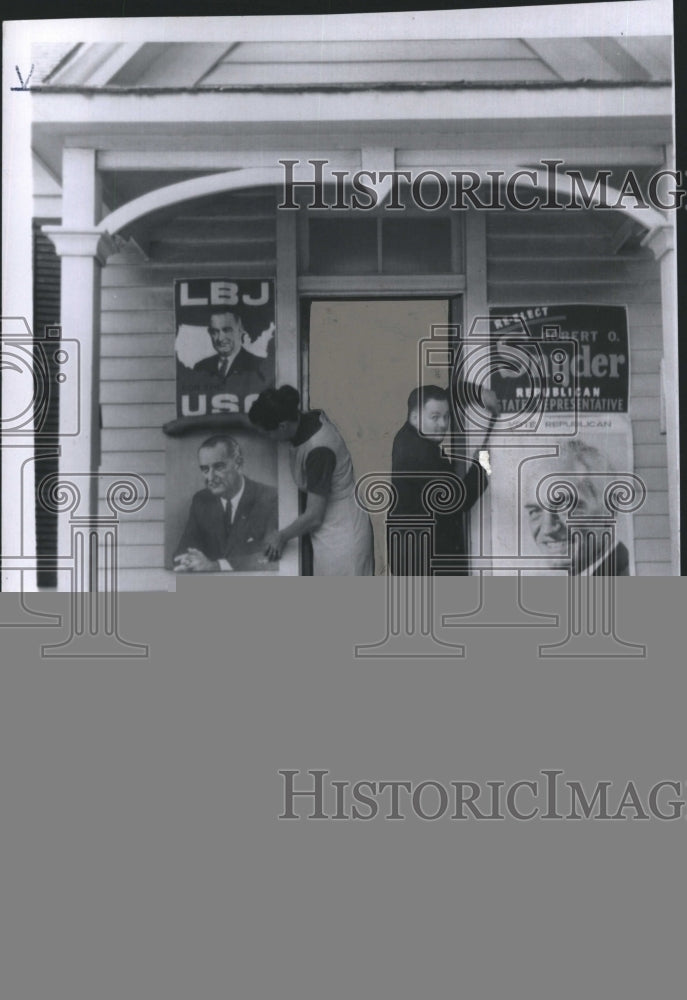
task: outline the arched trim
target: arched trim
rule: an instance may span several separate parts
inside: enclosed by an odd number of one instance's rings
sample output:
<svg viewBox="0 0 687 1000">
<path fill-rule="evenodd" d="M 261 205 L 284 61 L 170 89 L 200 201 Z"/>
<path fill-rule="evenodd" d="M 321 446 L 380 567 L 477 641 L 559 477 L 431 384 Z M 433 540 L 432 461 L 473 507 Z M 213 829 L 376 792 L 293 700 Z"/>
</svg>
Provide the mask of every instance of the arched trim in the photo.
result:
<svg viewBox="0 0 687 1000">
<path fill-rule="evenodd" d="M 180 202 L 235 189 L 278 185 L 283 182 L 284 175 L 281 167 L 240 169 L 201 176 L 156 189 L 130 201 L 105 217 L 97 226 L 99 231 L 108 233 L 112 236 L 138 219 L 152 212 Z"/>
<path fill-rule="evenodd" d="M 108 215 L 97 226 L 98 231 L 114 236 L 117 232 L 149 213 L 185 201 L 226 191 L 283 184 L 284 174 L 282 167 L 267 167 L 263 168 L 245 168 L 201 176 L 160 188 L 134 199 Z M 641 207 L 621 205 L 610 210 L 619 212 L 640 225 L 649 233 L 660 230 L 669 224 L 667 216 L 651 206 Z M 570 198 L 574 191 L 571 180 L 564 174 L 556 174 L 555 194 Z M 609 186 L 605 190 L 605 203 L 615 205 L 620 197 L 620 191 Z M 450 184 L 453 172 L 446 168 L 439 168 L 435 172 L 444 175 Z M 591 204 L 592 211 L 599 204 L 600 200 L 594 188 Z M 547 183 L 534 184 L 533 188 L 543 190 L 552 190 Z M 336 164 L 329 163 L 329 170 L 335 169 Z M 482 170 L 481 174 L 486 177 L 486 172 Z"/>
<path fill-rule="evenodd" d="M 651 206 L 642 207 L 622 206 L 603 210 L 616 211 L 621 213 L 644 228 L 649 232 L 665 227 L 668 222 L 666 215 Z M 555 189 L 555 194 L 570 197 L 574 192 L 574 186 L 567 174 L 557 175 Z M 615 205 L 622 193 L 617 189 L 607 185 L 605 193 L 605 204 Z M 599 200 L 594 190 L 593 194 L 592 209 L 598 206 Z M 597 208 L 598 212 L 603 209 Z"/>
</svg>

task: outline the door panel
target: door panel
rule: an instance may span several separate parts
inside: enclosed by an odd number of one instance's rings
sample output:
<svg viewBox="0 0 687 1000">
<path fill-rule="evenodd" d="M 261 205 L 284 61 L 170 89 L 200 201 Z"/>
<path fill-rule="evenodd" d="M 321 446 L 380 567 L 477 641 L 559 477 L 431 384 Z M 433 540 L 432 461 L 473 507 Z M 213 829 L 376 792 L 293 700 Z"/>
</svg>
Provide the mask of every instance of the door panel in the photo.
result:
<svg viewBox="0 0 687 1000">
<path fill-rule="evenodd" d="M 405 421 L 408 395 L 418 381 L 448 386 L 446 370 L 419 364 L 418 341 L 430 336 L 432 325 L 449 323 L 449 299 L 378 300 L 331 300 L 310 302 L 309 347 L 303 360 L 304 402 L 311 407 L 323 409 L 339 428 L 352 455 L 356 476 L 377 472 L 389 478 L 393 438 Z M 386 573 L 385 515 L 373 515 L 376 574 Z"/>
</svg>

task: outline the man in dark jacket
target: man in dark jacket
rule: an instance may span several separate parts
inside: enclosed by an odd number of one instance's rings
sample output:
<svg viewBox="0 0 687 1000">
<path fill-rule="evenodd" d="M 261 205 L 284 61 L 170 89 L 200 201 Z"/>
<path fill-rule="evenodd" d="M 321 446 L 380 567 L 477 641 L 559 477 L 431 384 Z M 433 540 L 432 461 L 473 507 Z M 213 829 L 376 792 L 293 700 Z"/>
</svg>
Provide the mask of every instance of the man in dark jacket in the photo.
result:
<svg viewBox="0 0 687 1000">
<path fill-rule="evenodd" d="M 394 438 L 392 453 L 392 482 L 398 497 L 386 523 L 392 524 L 406 517 L 429 516 L 422 499 L 424 491 L 430 486 L 458 478 L 451 461 L 442 455 L 441 442 L 450 427 L 449 400 L 447 391 L 435 385 L 425 385 L 412 390 L 408 400 L 408 419 Z M 466 550 L 463 516 L 481 496 L 487 485 L 487 475 L 475 457 L 461 480 L 465 489 L 465 498 L 459 510 L 450 513 L 434 515 L 434 554 L 439 556 L 464 555 Z M 429 575 L 428 558 L 425 564 L 407 561 L 403 552 L 393 549 L 389 554 L 390 572 L 394 575 Z M 489 390 L 482 390 L 483 405 L 495 416 L 498 412 L 498 405 L 495 394 Z M 454 575 L 466 575 L 466 570 L 457 568 Z M 412 526 L 402 530 L 412 533 Z"/>
<path fill-rule="evenodd" d="M 252 571 L 269 569 L 270 565 L 263 554 L 265 537 L 277 529 L 277 489 L 248 478 L 241 473 L 243 459 L 239 444 L 230 436 L 216 435 L 203 442 L 198 453 L 200 470 L 206 482 L 206 488 L 196 493 L 192 499 L 188 520 L 175 554 L 175 572 Z"/>
</svg>

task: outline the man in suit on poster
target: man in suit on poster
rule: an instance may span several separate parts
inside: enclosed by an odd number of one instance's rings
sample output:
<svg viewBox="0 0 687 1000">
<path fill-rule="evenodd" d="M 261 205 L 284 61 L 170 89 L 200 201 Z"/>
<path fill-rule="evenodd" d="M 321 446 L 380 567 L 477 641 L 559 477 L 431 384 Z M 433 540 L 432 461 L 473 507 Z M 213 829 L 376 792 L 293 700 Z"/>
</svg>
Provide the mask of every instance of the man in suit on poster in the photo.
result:
<svg viewBox="0 0 687 1000">
<path fill-rule="evenodd" d="M 274 382 L 273 362 L 268 355 L 269 344 L 274 335 L 274 323 L 253 340 L 246 329 L 240 312 L 233 307 L 213 312 L 209 318 L 208 331 L 215 353 L 198 361 L 185 377 L 185 381 L 196 388 L 211 389 L 216 392 L 226 392 L 237 397 L 241 412 L 245 407 L 245 399 L 255 397 Z"/>
<path fill-rule="evenodd" d="M 186 525 L 174 556 L 175 572 L 255 571 L 267 569 L 269 565 L 263 553 L 266 537 L 278 528 L 276 488 L 247 478 L 242 472 L 243 458 L 239 444 L 229 436 L 215 435 L 202 442 L 198 452 L 199 467 L 207 486 L 193 496 Z"/>
<path fill-rule="evenodd" d="M 522 476 L 522 519 L 530 534 L 535 551 L 547 557 L 547 565 L 553 570 L 565 569 L 573 576 L 630 576 L 630 553 L 621 540 L 610 546 L 608 526 L 609 512 L 604 505 L 604 486 L 612 472 L 607 455 L 598 448 L 581 439 L 571 439 L 561 442 L 557 456 L 526 463 Z M 544 506 L 547 478 L 552 486 L 557 482 L 569 484 L 576 497 L 573 511 L 550 509 Z M 576 518 L 587 518 L 585 544 L 578 544 L 578 533 L 573 533 L 573 547 L 569 544 L 568 525 L 574 526 Z"/>
</svg>

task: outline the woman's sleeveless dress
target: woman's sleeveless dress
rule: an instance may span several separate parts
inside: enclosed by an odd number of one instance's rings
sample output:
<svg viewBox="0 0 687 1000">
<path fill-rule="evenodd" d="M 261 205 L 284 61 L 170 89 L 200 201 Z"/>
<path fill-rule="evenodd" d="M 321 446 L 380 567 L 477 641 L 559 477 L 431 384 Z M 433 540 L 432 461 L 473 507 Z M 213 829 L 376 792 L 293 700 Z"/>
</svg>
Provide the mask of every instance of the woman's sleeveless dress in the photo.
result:
<svg viewBox="0 0 687 1000">
<path fill-rule="evenodd" d="M 323 447 L 331 449 L 336 458 L 327 505 L 322 525 L 310 534 L 313 551 L 313 575 L 374 575 L 374 551 L 372 525 L 368 514 L 359 507 L 354 496 L 355 478 L 351 457 L 346 445 L 337 428 L 323 412 L 319 411 L 321 427 L 303 443 L 290 446 L 290 465 L 293 478 L 299 489 L 307 491 L 306 462 L 311 451 Z"/>
</svg>

